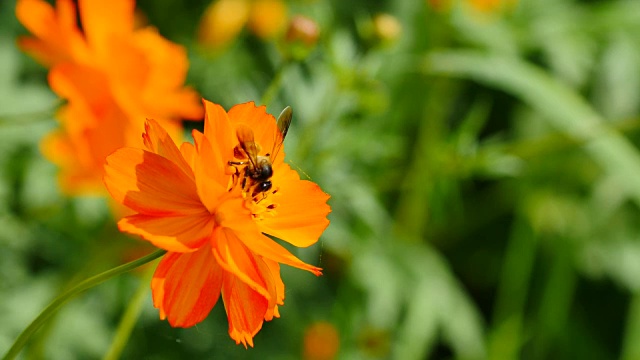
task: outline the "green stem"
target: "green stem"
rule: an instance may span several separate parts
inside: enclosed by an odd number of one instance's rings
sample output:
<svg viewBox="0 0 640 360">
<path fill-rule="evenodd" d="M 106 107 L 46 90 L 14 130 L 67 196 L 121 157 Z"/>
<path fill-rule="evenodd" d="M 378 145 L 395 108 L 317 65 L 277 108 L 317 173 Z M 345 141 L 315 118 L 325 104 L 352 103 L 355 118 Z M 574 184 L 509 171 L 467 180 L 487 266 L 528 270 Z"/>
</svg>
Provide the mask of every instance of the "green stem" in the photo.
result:
<svg viewBox="0 0 640 360">
<path fill-rule="evenodd" d="M 106 360 L 115 360 L 119 359 L 127 343 L 133 329 L 142 311 L 144 303 L 150 290 L 149 281 L 153 273 L 154 268 L 149 268 L 149 269 L 140 280 L 140 284 L 132 299 L 130 300 L 126 310 L 122 317 L 117 329 L 112 343 L 110 348 L 103 359 Z"/>
<path fill-rule="evenodd" d="M 494 311 L 493 328 L 489 344 L 489 359 L 517 359 L 524 341 L 523 325 L 525 310 L 536 254 L 536 234 L 529 224 L 521 216 L 515 222 L 505 255 L 500 280 L 498 287 Z"/>
<path fill-rule="evenodd" d="M 628 311 L 626 329 L 623 338 L 622 353 L 620 359 L 625 360 L 640 359 L 640 293 L 635 292 L 632 297 Z"/>
<path fill-rule="evenodd" d="M 64 304 L 82 292 L 95 286 L 111 278 L 134 269 L 160 257 L 165 253 L 165 250 L 159 250 L 151 254 L 96 275 L 80 283 L 64 293 L 60 295 L 49 304 L 18 337 L 8 352 L 4 355 L 3 360 L 14 359 L 34 333 Z"/>
<path fill-rule="evenodd" d="M 276 95 L 279 89 L 282 82 L 283 75 L 289 63 L 285 61 L 281 64 L 273 78 L 264 93 L 260 101 L 259 105 L 263 105 L 267 106 L 273 99 Z"/>
</svg>

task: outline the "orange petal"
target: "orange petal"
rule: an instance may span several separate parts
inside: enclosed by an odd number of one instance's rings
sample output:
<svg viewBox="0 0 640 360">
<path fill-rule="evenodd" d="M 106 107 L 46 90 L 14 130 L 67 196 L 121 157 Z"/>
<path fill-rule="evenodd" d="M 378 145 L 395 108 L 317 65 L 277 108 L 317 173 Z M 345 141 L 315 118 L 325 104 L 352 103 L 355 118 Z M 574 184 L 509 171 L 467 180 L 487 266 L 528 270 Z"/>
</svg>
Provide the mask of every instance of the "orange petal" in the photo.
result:
<svg viewBox="0 0 640 360">
<path fill-rule="evenodd" d="M 263 259 L 265 263 L 268 267 L 271 275 L 271 281 L 275 287 L 275 302 L 269 304 L 269 308 L 265 314 L 265 320 L 269 321 L 273 319 L 273 317 L 280 317 L 278 310 L 278 305 L 283 305 L 285 296 L 284 291 L 285 287 L 283 282 L 280 276 L 280 267 L 279 263 L 268 259 Z"/>
<path fill-rule="evenodd" d="M 268 301 L 264 297 L 238 278 L 229 273 L 225 273 L 222 288 L 222 297 L 224 302 L 229 324 L 229 334 L 236 342 L 236 344 L 242 343 L 245 347 L 249 346 L 253 347 L 253 338 L 257 332 L 261 329 L 264 317 L 268 307 Z"/>
<path fill-rule="evenodd" d="M 235 231 L 236 233 L 245 231 L 257 234 L 259 233 L 258 227 L 256 225 L 249 210 L 244 205 L 244 200 L 238 192 L 236 197 L 234 196 L 235 192 L 233 193 L 228 193 L 230 198 L 219 202 L 219 203 L 215 210 L 216 221 L 219 226 Z"/>
<path fill-rule="evenodd" d="M 198 149 L 200 145 L 199 144 L 201 143 L 204 136 L 201 132 L 195 129 L 193 130 L 192 131 L 192 138 L 194 139 L 194 143 L 197 150 Z"/>
<path fill-rule="evenodd" d="M 212 239 L 213 254 L 220 265 L 227 271 L 237 277 L 251 288 L 268 300 L 272 297 L 268 289 L 268 284 L 264 276 L 261 272 L 261 266 L 257 263 L 262 261 L 254 256 L 243 244 L 237 237 L 233 231 L 227 228 L 217 227 L 214 231 L 214 235 Z"/>
<path fill-rule="evenodd" d="M 56 16 L 53 6 L 45 1 L 39 0 L 18 0 L 16 4 L 16 16 L 21 23 L 32 33 L 37 36 L 46 35 L 48 31 L 50 31 L 52 25 L 57 25 Z"/>
<path fill-rule="evenodd" d="M 23 51 L 30 53 L 45 65 L 52 66 L 62 61 L 72 58 L 77 61 L 83 61 L 88 55 L 86 45 L 76 23 L 76 11 L 73 2 L 69 0 L 57 0 L 56 10 L 45 1 L 37 0 L 19 0 L 16 5 L 16 16 L 25 27 L 36 37 L 34 38 L 21 37 L 18 42 Z"/>
<path fill-rule="evenodd" d="M 232 107 L 228 112 L 228 116 L 234 126 L 240 123 L 245 123 L 253 130 L 256 142 L 262 147 L 261 155 L 271 152 L 278 136 L 279 132 L 276 125 L 276 120 L 274 116 L 266 112 L 266 106 L 262 106 L 256 107 L 253 101 L 247 103 L 239 104 Z M 281 150 L 282 155 L 278 154 L 280 158 L 285 153 Z"/>
<path fill-rule="evenodd" d="M 306 247 L 316 243 L 318 239 L 330 222 L 326 217 L 331 210 L 327 202 L 330 196 L 322 191 L 318 185 L 312 182 L 300 179 L 296 172 L 290 169 L 289 165 L 283 164 L 274 170 L 273 183 L 275 188 L 279 188 L 278 192 L 270 197 L 276 205 L 276 217 L 265 216 L 258 224 L 260 231 L 279 238 L 299 247 Z"/>
<path fill-rule="evenodd" d="M 149 72 L 147 82 L 151 91 L 156 90 L 163 92 L 181 88 L 186 78 L 188 67 L 188 63 L 186 51 L 183 47 L 164 38 L 158 33 L 158 30 L 152 27 L 147 27 L 136 31 L 130 39 L 132 45 L 145 55 L 144 59 L 149 68 Z"/>
<path fill-rule="evenodd" d="M 207 240 L 211 238 L 214 225 L 213 217 L 203 209 L 202 213 L 198 215 L 163 217 L 158 217 L 138 214 L 126 217 L 122 219 L 118 222 L 118 226 L 121 231 L 139 235 L 152 243 L 156 246 L 169 251 L 180 252 L 189 252 L 202 246 Z"/>
<path fill-rule="evenodd" d="M 52 68 L 49 73 L 48 80 L 53 91 L 61 97 L 67 99 L 72 106 L 83 107 L 83 111 L 89 112 L 91 116 L 63 119 L 66 130 L 75 135 L 82 132 L 86 129 L 98 126 L 99 121 L 114 115 L 114 123 L 105 121 L 108 128 L 115 128 L 119 134 L 127 120 L 115 102 L 109 89 L 109 79 L 99 69 L 89 66 L 72 63 L 62 63 Z M 104 133 L 100 135 L 107 137 Z M 124 137 L 120 134 L 119 138 Z"/>
<path fill-rule="evenodd" d="M 175 143 L 165 130 L 155 120 L 149 119 L 145 122 L 145 132 L 143 135 L 144 144 L 149 150 L 168 159 L 180 167 L 180 169 L 194 181 L 195 181 L 193 172 L 189 164 L 184 158 Z"/>
<path fill-rule="evenodd" d="M 130 53 L 140 55 L 130 58 L 131 62 L 128 67 L 135 69 L 145 69 L 144 87 L 139 89 L 133 88 L 130 91 L 153 112 L 159 114 L 164 114 L 169 117 L 174 118 L 203 119 L 204 111 L 200 97 L 195 90 L 183 87 L 189 65 L 186 51 L 183 46 L 174 43 L 162 37 L 155 28 L 148 27 L 137 31 L 127 40 L 130 47 Z M 123 85 L 130 85 L 129 81 L 124 78 Z M 162 101 L 157 100 L 162 97 Z"/>
<path fill-rule="evenodd" d="M 90 46 L 104 59 L 108 59 L 108 44 L 111 37 L 123 37 L 130 36 L 133 30 L 134 24 L 134 14 L 135 2 L 132 0 L 114 0 L 108 1 L 80 0 L 78 5 L 83 27 L 84 33 Z"/>
<path fill-rule="evenodd" d="M 195 215 L 200 214 L 205 209 L 200 200 L 193 180 L 182 171 L 178 165 L 159 155 L 139 149 L 123 148 L 110 155 L 106 160 L 104 181 L 113 198 L 124 205 L 142 214 L 157 216 Z"/>
<path fill-rule="evenodd" d="M 202 142 L 198 144 L 198 153 L 195 163 L 195 178 L 197 187 L 197 191 L 202 202 L 212 214 L 220 202 L 220 198 L 228 194 L 227 188 L 230 176 L 225 174 L 227 160 L 222 159 L 222 155 L 217 146 L 213 146 L 206 137 L 202 137 Z"/>
<path fill-rule="evenodd" d="M 204 246 L 196 252 L 182 254 L 169 252 L 164 256 L 154 274 L 152 286 L 154 305 L 159 309 L 161 318 L 167 317 L 170 324 L 175 327 L 190 327 L 203 320 L 215 305 L 220 295 L 222 285 L 223 271 L 216 263 L 211 255 L 209 246 Z"/>
<path fill-rule="evenodd" d="M 189 87 L 185 87 L 172 91 L 168 91 L 163 97 L 163 102 L 157 102 L 156 98 L 150 99 L 149 95 L 146 100 L 147 102 L 151 101 L 153 103 L 155 111 L 161 113 L 168 114 L 172 117 L 182 118 L 188 120 L 194 120 L 201 121 L 204 115 L 204 111 L 200 103 L 200 93 Z"/>
<path fill-rule="evenodd" d="M 182 156 L 189 165 L 191 169 L 195 169 L 195 162 L 197 154 L 195 147 L 192 143 L 184 142 L 180 147 L 180 151 L 182 155 Z"/>
<path fill-rule="evenodd" d="M 227 161 L 231 160 L 233 157 L 233 149 L 237 143 L 235 132 L 226 111 L 219 105 L 203 99 L 206 113 L 205 122 L 204 134 L 209 140 L 213 144 L 218 148 L 223 158 Z"/>
<path fill-rule="evenodd" d="M 254 232 L 244 231 L 242 232 L 236 232 L 237 236 L 250 251 L 271 260 L 294 267 L 312 272 L 314 275 L 319 276 L 322 274 L 320 268 L 307 264 L 296 257 L 283 247 L 271 239 L 257 231 Z"/>
</svg>

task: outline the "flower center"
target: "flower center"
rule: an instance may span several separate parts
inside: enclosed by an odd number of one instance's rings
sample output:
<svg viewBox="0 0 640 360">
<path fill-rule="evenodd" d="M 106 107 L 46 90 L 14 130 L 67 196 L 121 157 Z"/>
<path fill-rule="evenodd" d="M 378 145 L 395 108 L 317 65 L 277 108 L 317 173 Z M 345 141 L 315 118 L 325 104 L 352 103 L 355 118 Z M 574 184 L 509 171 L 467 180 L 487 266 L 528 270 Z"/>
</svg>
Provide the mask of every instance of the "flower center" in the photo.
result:
<svg viewBox="0 0 640 360">
<path fill-rule="evenodd" d="M 245 199 L 244 205 L 251 213 L 254 220 L 259 221 L 265 218 L 265 216 L 275 216 L 277 204 L 274 201 L 279 188 L 273 186 L 271 179 L 273 172 L 272 164 L 268 154 L 265 156 L 257 155 L 260 148 L 257 144 L 253 143 L 251 148 L 245 144 L 240 143 L 234 149 L 234 159 L 229 161 L 228 164 L 231 168 L 231 179 L 228 190 L 231 192 L 240 189 L 241 196 Z"/>
</svg>

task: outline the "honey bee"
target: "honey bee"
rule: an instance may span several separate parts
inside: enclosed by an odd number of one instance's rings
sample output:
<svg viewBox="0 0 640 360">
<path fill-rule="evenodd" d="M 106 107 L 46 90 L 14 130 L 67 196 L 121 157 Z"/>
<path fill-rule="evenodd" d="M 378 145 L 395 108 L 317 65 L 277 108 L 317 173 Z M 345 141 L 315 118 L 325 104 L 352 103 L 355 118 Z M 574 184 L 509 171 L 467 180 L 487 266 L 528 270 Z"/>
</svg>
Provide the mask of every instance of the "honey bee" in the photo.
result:
<svg viewBox="0 0 640 360">
<path fill-rule="evenodd" d="M 251 191 L 252 196 L 269 191 L 272 187 L 271 177 L 273 176 L 273 171 L 272 164 L 282 146 L 292 120 L 292 109 L 288 105 L 281 113 L 277 120 L 277 125 L 278 133 L 275 134 L 274 144 L 271 152 L 264 155 L 259 155 L 261 148 L 255 141 L 253 131 L 249 126 L 242 124 L 237 127 L 236 131 L 239 144 L 234 151 L 237 157 L 247 159 L 240 161 L 228 161 L 229 165 L 238 166 L 245 165 L 242 177 L 242 188 Z"/>
</svg>

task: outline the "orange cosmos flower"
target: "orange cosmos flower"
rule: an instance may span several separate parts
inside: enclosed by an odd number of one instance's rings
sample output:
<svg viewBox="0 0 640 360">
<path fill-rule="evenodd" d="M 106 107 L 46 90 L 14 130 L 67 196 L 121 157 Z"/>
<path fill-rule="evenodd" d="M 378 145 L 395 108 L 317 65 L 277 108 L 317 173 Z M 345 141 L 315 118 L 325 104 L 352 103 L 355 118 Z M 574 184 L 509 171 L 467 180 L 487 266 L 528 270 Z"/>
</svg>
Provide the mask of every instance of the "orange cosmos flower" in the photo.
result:
<svg viewBox="0 0 640 360">
<path fill-rule="evenodd" d="M 204 114 L 196 92 L 183 86 L 188 66 L 185 49 L 163 38 L 151 27 L 136 29 L 134 15 L 135 2 L 130 0 L 95 1 L 79 0 L 78 7 L 82 30 L 78 26 L 76 8 L 72 0 L 57 0 L 55 8 L 42 0 L 18 0 L 16 8 L 17 18 L 34 36 L 18 38 L 18 46 L 50 69 L 49 82 L 53 91 L 68 102 L 56 115 L 62 127 L 43 140 L 42 148 L 44 155 L 61 168 L 60 181 L 64 191 L 72 194 L 102 191 L 103 164 L 106 156 L 121 147 L 136 144 L 143 129 L 142 119 L 153 116 L 176 139 L 182 139 L 181 119 L 201 119 Z"/>
<path fill-rule="evenodd" d="M 278 308 L 284 301 L 284 285 L 280 277 L 280 262 L 320 275 L 321 269 L 303 262 L 265 234 L 279 238 L 299 247 L 306 247 L 315 243 L 329 223 L 326 217 L 331 208 L 326 203 L 329 197 L 314 183 L 301 179 L 284 161 L 284 151 L 273 154 L 274 144 L 281 144 L 283 138 L 276 125 L 274 117 L 266 113 L 264 106 L 256 107 L 252 102 L 234 106 L 228 113 L 218 105 L 204 101 L 206 111 L 204 133 L 193 131 L 195 145 L 184 143 L 178 148 L 166 132 L 156 121 L 148 120 L 143 136 L 145 149 L 121 148 L 107 158 L 105 184 L 114 199 L 132 209 L 137 214 L 121 219 L 118 224 L 121 231 L 136 234 L 168 252 L 161 261 L 152 280 L 153 300 L 162 317 L 175 327 L 190 327 L 203 320 L 221 296 L 228 316 L 230 336 L 238 343 L 253 346 L 253 337 L 261 328 L 263 321 L 279 317 Z M 251 177 L 253 164 L 246 154 L 255 150 L 259 160 L 270 159 L 273 176 L 257 180 Z M 270 187 L 261 185 L 267 178 L 271 183 Z"/>
</svg>

